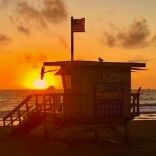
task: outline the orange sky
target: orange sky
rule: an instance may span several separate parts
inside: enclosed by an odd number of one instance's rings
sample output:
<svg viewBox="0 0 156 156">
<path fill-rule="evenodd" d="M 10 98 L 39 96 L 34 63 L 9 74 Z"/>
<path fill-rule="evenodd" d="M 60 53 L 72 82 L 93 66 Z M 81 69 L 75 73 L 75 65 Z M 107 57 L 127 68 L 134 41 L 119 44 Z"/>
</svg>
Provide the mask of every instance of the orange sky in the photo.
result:
<svg viewBox="0 0 156 156">
<path fill-rule="evenodd" d="M 75 59 L 80 60 L 96 60 L 100 56 L 106 61 L 119 61 L 142 62 L 147 63 L 147 71 L 135 72 L 132 77 L 133 88 L 137 88 L 141 86 L 144 88 L 156 88 L 155 80 L 156 80 L 155 68 L 156 64 L 156 31 L 155 33 L 156 22 L 154 21 L 156 1 L 152 0 L 133 1 L 127 0 L 118 0 L 114 2 L 113 0 L 100 0 L 96 1 L 90 0 L 58 0 L 54 1 L 50 0 L 5 0 L 0 2 L 0 57 L 0 88 L 7 88 L 11 89 L 22 88 L 33 88 L 34 81 L 40 78 L 40 70 L 43 61 L 51 61 L 70 60 L 70 17 L 73 16 L 76 18 L 86 17 L 86 33 L 75 33 Z M 51 74 L 47 73 L 48 85 L 54 85 L 58 88 L 60 88 L 59 81 Z"/>
</svg>

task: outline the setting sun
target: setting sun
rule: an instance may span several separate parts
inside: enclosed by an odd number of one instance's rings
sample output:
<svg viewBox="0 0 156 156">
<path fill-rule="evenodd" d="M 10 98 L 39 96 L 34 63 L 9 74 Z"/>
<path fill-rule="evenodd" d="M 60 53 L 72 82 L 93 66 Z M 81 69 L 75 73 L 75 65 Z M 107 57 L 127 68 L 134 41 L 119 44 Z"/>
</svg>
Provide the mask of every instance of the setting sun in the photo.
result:
<svg viewBox="0 0 156 156">
<path fill-rule="evenodd" d="M 41 80 L 40 77 L 39 73 L 35 70 L 33 70 L 29 73 L 28 72 L 25 78 L 24 83 L 24 84 L 26 88 L 31 89 L 44 89 L 49 88 L 47 87 L 51 84 L 50 83 L 47 79 Z"/>
<path fill-rule="evenodd" d="M 47 82 L 45 81 L 47 80 L 43 80 L 37 79 L 35 81 L 34 79 L 33 86 L 35 89 L 46 89 L 48 86 Z"/>
<path fill-rule="evenodd" d="M 40 79 L 40 73 L 38 71 L 40 70 L 34 69 L 32 70 L 27 73 L 26 72 L 23 78 L 23 82 L 20 83 L 23 83 L 23 86 L 28 89 L 46 89 L 50 87 L 50 86 L 54 86 L 57 90 L 58 89 L 62 88 L 61 81 L 62 80 L 57 77 L 52 73 L 46 73 L 43 80 Z"/>
</svg>

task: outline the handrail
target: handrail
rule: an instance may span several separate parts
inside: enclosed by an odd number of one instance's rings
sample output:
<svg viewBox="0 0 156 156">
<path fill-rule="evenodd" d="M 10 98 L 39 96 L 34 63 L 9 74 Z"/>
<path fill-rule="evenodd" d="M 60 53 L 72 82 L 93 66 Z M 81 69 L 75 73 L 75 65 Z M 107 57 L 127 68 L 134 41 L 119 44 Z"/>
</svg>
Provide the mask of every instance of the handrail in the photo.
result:
<svg viewBox="0 0 156 156">
<path fill-rule="evenodd" d="M 17 124 L 21 124 L 24 119 L 25 118 L 29 118 L 29 116 L 32 112 L 33 111 L 34 113 L 34 109 L 37 112 L 43 112 L 44 114 L 48 111 L 52 111 L 53 116 L 55 116 L 59 105 L 64 103 L 63 102 L 61 99 L 61 97 L 73 95 L 79 96 L 80 95 L 85 95 L 82 93 L 53 93 L 51 94 L 34 94 L 30 95 L 27 97 L 18 105 L 10 112 L 4 117 L 3 118 L 3 122 L 4 126 L 9 126 L 10 124 L 13 128 L 14 124 L 15 120 L 16 121 L 20 122 Z M 24 110 L 20 108 L 26 107 L 25 110 Z M 10 123 L 8 123 L 6 125 L 6 121 Z M 30 101 L 30 100 L 32 100 L 31 104 Z M 47 107 L 48 105 L 48 109 Z"/>
<path fill-rule="evenodd" d="M 24 116 L 21 116 L 27 112 L 30 112 L 28 111 L 32 108 L 31 107 L 27 107 L 28 103 L 28 101 L 33 97 L 30 95 L 27 97 L 18 105 L 10 112 L 4 117 L 3 118 L 3 122 L 4 126 L 8 126 L 11 125 L 13 129 L 14 123 L 15 121 L 19 121 L 19 125 L 22 121 L 21 117 L 22 117 Z M 21 110 L 23 111 L 22 114 L 20 108 L 22 108 L 25 104 L 26 106 L 26 110 Z M 10 122 L 6 124 L 6 121 Z M 6 120 L 9 118 L 10 118 L 10 120 Z M 13 116 L 17 115 L 16 116 L 16 117 Z"/>
<path fill-rule="evenodd" d="M 32 97 L 32 95 L 30 95 L 26 98 L 18 105 L 4 117 L 3 116 L 3 120 L 4 120 L 10 116 L 17 111 L 19 111 L 17 110 L 25 104 L 25 102 L 29 101 Z"/>
<path fill-rule="evenodd" d="M 139 100 L 140 96 L 140 93 L 138 92 L 136 93 L 131 93 L 131 115 L 135 117 L 135 116 L 139 116 L 140 112 L 139 108 L 140 104 L 140 98 Z"/>
</svg>

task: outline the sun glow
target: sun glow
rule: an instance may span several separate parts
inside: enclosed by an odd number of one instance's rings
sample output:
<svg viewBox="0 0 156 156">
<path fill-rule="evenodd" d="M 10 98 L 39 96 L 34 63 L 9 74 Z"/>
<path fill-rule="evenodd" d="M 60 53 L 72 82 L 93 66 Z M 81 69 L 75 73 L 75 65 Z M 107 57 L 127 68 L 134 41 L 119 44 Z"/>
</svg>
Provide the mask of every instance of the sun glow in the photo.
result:
<svg viewBox="0 0 156 156">
<path fill-rule="evenodd" d="M 35 89 L 46 89 L 48 86 L 47 81 L 45 80 L 36 79 L 35 81 L 34 79 L 33 86 Z"/>
<path fill-rule="evenodd" d="M 51 73 L 46 73 L 43 80 L 40 79 L 40 75 L 38 71 L 40 70 L 32 70 L 32 71 L 26 74 L 24 80 L 24 87 L 30 89 L 46 89 L 51 86 L 53 86 L 57 89 L 59 89 L 63 86 L 61 86 L 61 82 L 59 78 L 55 76 Z"/>
</svg>

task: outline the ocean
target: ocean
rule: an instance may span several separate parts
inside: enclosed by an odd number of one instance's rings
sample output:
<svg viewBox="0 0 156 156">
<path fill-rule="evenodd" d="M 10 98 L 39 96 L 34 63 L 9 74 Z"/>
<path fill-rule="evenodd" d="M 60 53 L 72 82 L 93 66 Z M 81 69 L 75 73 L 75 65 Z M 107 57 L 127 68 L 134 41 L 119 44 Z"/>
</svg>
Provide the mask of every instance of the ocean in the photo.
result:
<svg viewBox="0 0 156 156">
<path fill-rule="evenodd" d="M 6 112 L 8 112 L 14 108 L 21 102 L 23 101 L 23 99 L 35 92 L 35 93 L 38 91 L 30 90 L 0 90 L 0 120 L 1 122 L 4 115 L 5 117 Z M 156 119 L 156 90 L 146 89 L 141 91 L 140 102 L 140 109 L 141 115 L 136 119 Z M 132 90 L 132 92 L 136 92 L 136 90 Z"/>
</svg>

